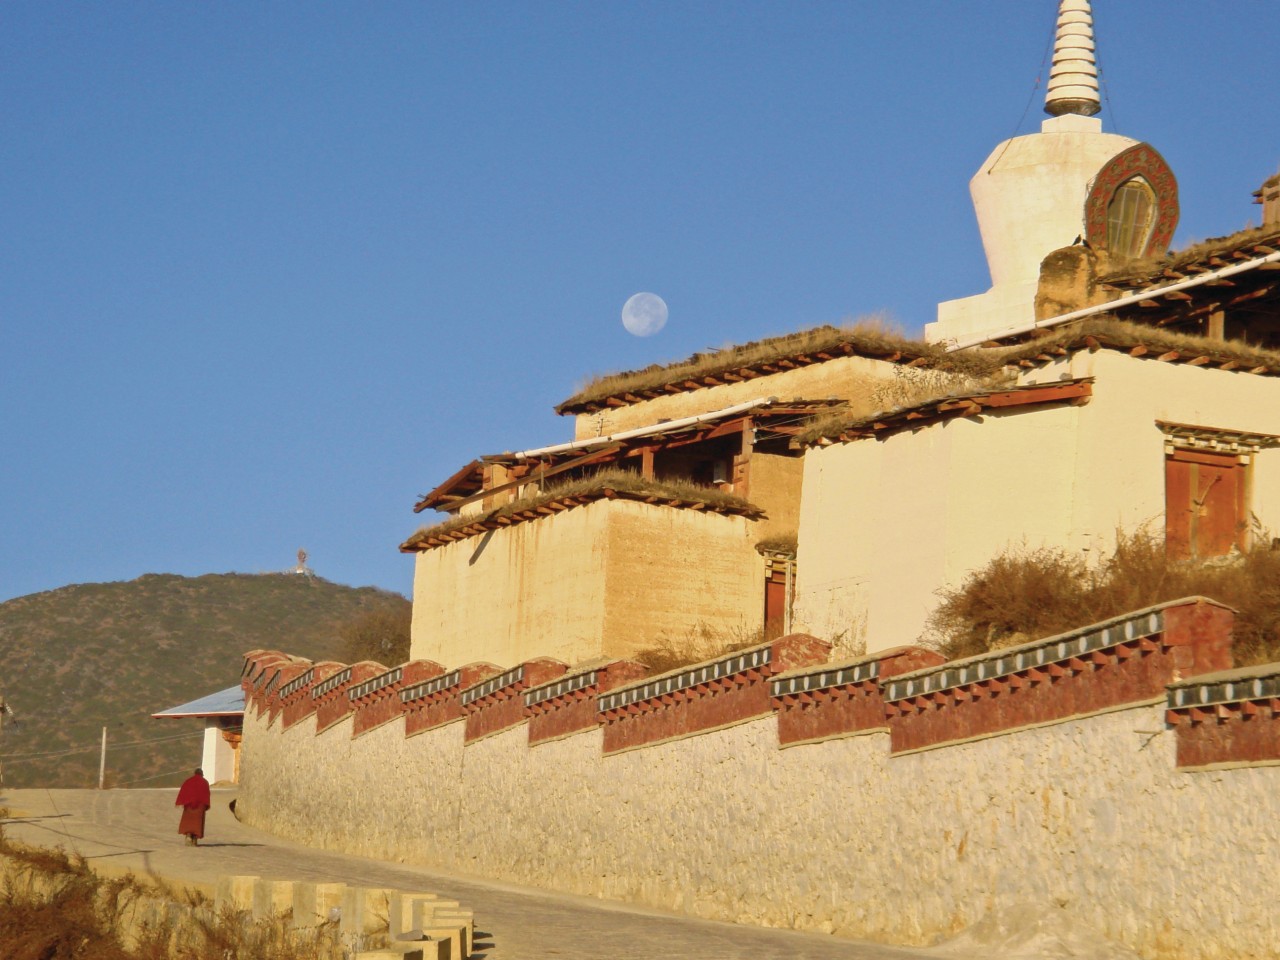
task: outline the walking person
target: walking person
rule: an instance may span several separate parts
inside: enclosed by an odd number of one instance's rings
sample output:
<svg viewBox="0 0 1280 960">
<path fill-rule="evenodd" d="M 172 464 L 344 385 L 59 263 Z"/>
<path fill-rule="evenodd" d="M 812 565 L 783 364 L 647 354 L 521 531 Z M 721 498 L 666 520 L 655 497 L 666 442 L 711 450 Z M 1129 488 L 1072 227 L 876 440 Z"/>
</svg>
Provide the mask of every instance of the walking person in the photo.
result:
<svg viewBox="0 0 1280 960">
<path fill-rule="evenodd" d="M 204 835 L 204 828 L 206 813 L 211 804 L 210 787 L 200 768 L 196 768 L 193 775 L 185 780 L 179 790 L 175 805 L 183 807 L 183 811 L 178 828 L 179 833 L 188 837 L 189 845 L 195 846 Z"/>
</svg>

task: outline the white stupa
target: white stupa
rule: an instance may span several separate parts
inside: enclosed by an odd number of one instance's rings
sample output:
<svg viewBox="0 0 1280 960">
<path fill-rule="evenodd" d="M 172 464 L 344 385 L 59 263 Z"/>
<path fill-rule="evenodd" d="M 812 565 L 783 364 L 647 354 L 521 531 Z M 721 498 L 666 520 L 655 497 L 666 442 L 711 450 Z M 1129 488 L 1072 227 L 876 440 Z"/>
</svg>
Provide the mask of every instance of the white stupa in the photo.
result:
<svg viewBox="0 0 1280 960">
<path fill-rule="evenodd" d="M 986 293 L 938 304 L 937 322 L 925 326 L 926 339 L 955 341 L 1033 321 L 1041 261 L 1046 255 L 1092 234 L 1086 225 L 1086 204 L 1098 175 L 1114 158 L 1139 144 L 1133 139 L 1104 132 L 1097 116 L 1100 106 L 1092 14 L 1088 0 L 1060 0 L 1052 67 L 1046 91 L 1045 111 L 1049 114 L 1038 133 L 1016 137 L 999 144 L 969 183 L 993 286 Z M 1144 248 L 1153 231 L 1155 202 L 1145 214 L 1150 224 L 1137 242 Z M 1172 203 L 1176 223 L 1176 185 Z M 1108 210 L 1103 208 L 1104 229 Z"/>
</svg>

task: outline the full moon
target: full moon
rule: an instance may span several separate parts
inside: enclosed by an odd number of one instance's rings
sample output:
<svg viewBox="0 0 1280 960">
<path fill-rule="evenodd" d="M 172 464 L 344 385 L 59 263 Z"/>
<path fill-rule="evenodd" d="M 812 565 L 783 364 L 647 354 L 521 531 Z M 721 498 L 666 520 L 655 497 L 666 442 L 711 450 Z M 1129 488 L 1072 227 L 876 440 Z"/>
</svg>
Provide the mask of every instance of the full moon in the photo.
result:
<svg viewBox="0 0 1280 960">
<path fill-rule="evenodd" d="M 640 292 L 631 296 L 623 306 L 621 314 L 622 322 L 627 331 L 635 336 L 646 337 L 658 333 L 664 326 L 668 317 L 667 303 L 659 296 L 649 292 Z"/>
</svg>

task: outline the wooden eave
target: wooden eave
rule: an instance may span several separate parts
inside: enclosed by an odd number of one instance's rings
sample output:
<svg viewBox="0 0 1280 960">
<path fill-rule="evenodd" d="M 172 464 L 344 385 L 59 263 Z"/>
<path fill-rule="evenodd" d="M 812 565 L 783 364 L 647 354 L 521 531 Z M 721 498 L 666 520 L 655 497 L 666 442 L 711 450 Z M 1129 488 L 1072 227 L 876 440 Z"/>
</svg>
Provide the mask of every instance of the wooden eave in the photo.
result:
<svg viewBox="0 0 1280 960">
<path fill-rule="evenodd" d="M 764 516 L 764 511 L 744 501 L 741 505 L 713 502 L 692 497 L 677 497 L 658 493 L 627 491 L 606 486 L 598 490 L 568 494 L 512 511 L 484 517 L 442 530 L 428 529 L 413 535 L 400 545 L 400 551 L 406 553 L 424 552 L 456 541 L 468 539 L 502 527 L 508 527 L 537 519 L 600 500 L 629 500 L 657 506 L 758 519 Z"/>
<path fill-rule="evenodd" d="M 1023 386 L 1001 391 L 946 397 L 833 428 L 822 436 L 809 441 L 807 445 L 820 445 L 872 438 L 883 439 L 905 430 L 914 430 L 955 419 L 977 416 L 987 411 L 1022 407 L 1058 405 L 1084 405 L 1092 396 L 1093 378 L 1082 378 L 1077 380 Z"/>
<path fill-rule="evenodd" d="M 430 507 L 446 510 L 448 502 L 462 498 L 480 490 L 482 486 L 484 462 L 478 458 L 465 465 L 427 494 L 422 496 L 412 509 L 416 514 Z"/>
<path fill-rule="evenodd" d="M 548 478 L 572 467 L 611 462 L 641 455 L 647 450 L 667 449 L 699 443 L 740 432 L 749 421 L 764 438 L 790 436 L 803 431 L 807 419 L 845 404 L 843 400 L 811 400 L 795 399 L 757 408 L 748 412 L 655 432 L 623 442 L 604 444 L 598 449 L 581 448 L 520 460 L 510 453 L 482 456 L 462 468 L 418 501 L 414 508 L 416 514 L 429 507 L 444 511 L 455 510 L 484 496 L 506 490 L 534 479 Z M 487 489 L 482 488 L 483 468 L 491 463 L 511 467 L 517 476 L 508 483 Z"/>
<path fill-rule="evenodd" d="M 872 349 L 848 338 L 817 350 L 808 350 L 757 361 L 744 365 L 727 365 L 725 369 L 693 378 L 682 376 L 641 389 L 632 388 L 582 401 L 568 400 L 554 407 L 558 415 L 572 415 L 595 412 L 602 409 L 625 406 L 668 395 L 739 382 L 850 356 L 855 356 L 902 364 L 923 362 L 928 358 L 910 351 L 904 352 L 896 348 Z"/>
</svg>

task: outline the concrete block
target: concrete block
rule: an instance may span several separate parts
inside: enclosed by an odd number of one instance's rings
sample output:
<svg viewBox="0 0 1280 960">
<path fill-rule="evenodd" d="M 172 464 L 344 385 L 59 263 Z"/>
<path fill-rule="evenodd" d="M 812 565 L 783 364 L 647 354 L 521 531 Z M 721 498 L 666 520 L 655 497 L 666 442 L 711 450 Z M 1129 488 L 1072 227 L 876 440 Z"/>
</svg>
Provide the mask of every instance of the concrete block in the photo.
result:
<svg viewBox="0 0 1280 960">
<path fill-rule="evenodd" d="M 348 886 L 343 895 L 340 931 L 345 934 L 360 936 L 389 931 L 389 904 L 395 895 L 394 891 L 383 888 L 373 888 Z"/>
<path fill-rule="evenodd" d="M 298 927 L 316 926 L 332 919 L 331 912 L 335 911 L 340 914 L 346 885 L 339 883 L 321 883 L 299 882 L 295 885 L 293 917 L 293 926 Z"/>
<path fill-rule="evenodd" d="M 219 906 L 226 905 L 238 910 L 252 910 L 255 884 L 261 878 L 250 875 L 229 875 L 220 877 L 217 883 L 215 895 L 215 903 Z"/>
<path fill-rule="evenodd" d="M 457 941 L 456 951 L 462 956 L 471 956 L 471 942 L 475 935 L 475 923 L 472 923 L 471 915 L 456 916 L 447 913 L 435 915 L 430 924 L 421 928 L 428 937 L 447 937 Z"/>
<path fill-rule="evenodd" d="M 450 941 L 419 940 L 414 942 L 394 943 L 378 951 L 356 954 L 355 960 L 388 960 L 393 957 L 397 960 L 463 960 L 453 953 Z"/>
<path fill-rule="evenodd" d="M 415 892 L 393 891 L 388 904 L 388 917 L 389 931 L 392 936 L 420 925 L 415 922 L 415 901 L 432 901 L 438 899 L 437 895 L 425 892 Z"/>
<path fill-rule="evenodd" d="M 294 907 L 294 881 L 257 878 L 253 886 L 252 903 L 252 912 L 255 919 L 268 919 L 291 913 Z"/>
<path fill-rule="evenodd" d="M 451 945 L 450 956 L 456 958 L 465 958 L 470 956 L 472 939 L 470 927 L 464 925 L 445 922 L 437 926 L 423 928 L 423 934 L 435 941 L 446 942 Z"/>
<path fill-rule="evenodd" d="M 455 910 L 459 909 L 459 904 L 455 901 L 436 898 L 426 899 L 414 898 L 404 916 L 408 923 L 404 929 L 411 929 L 415 927 L 424 927 L 432 925 L 434 916 L 441 911 Z"/>
</svg>

